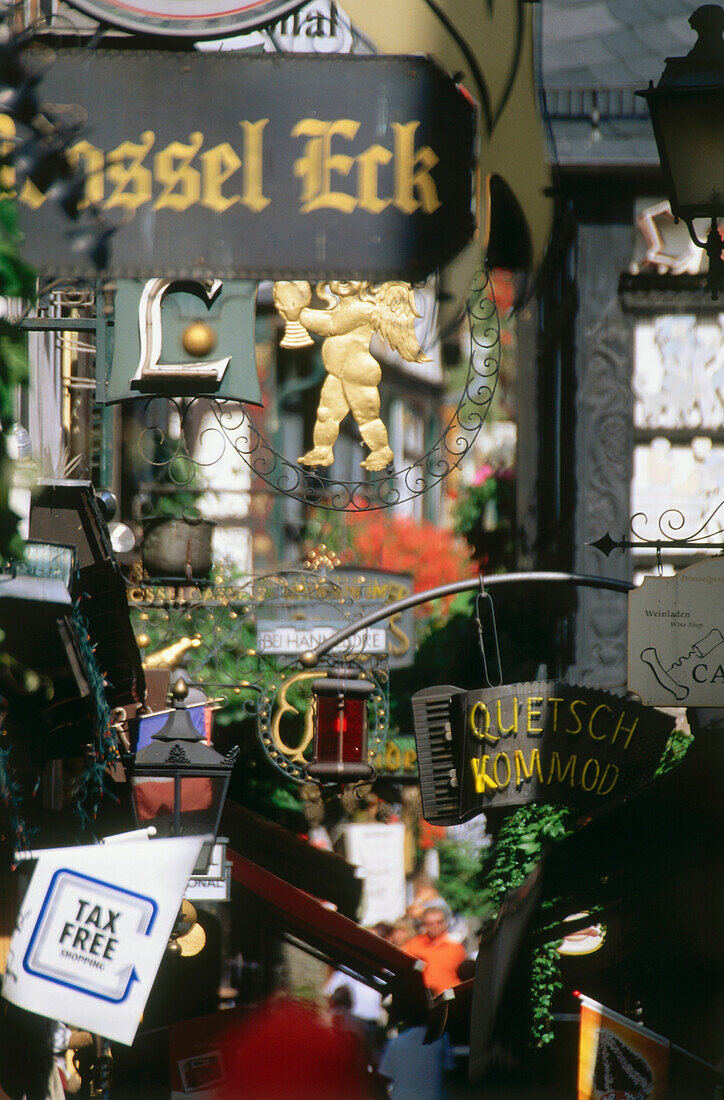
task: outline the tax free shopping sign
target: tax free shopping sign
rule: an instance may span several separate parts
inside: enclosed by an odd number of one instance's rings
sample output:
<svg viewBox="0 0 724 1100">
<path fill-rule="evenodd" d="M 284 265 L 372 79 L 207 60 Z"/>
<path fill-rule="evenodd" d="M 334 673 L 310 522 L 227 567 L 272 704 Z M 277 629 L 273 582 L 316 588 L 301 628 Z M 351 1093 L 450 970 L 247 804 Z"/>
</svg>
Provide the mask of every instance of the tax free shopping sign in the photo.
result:
<svg viewBox="0 0 724 1100">
<path fill-rule="evenodd" d="M 37 861 L 21 907 L 17 925 L 12 939 L 2 991 L 4 997 L 20 1007 L 128 1045 L 132 1043 L 204 837 L 128 840 L 117 843 L 38 851 Z"/>
</svg>

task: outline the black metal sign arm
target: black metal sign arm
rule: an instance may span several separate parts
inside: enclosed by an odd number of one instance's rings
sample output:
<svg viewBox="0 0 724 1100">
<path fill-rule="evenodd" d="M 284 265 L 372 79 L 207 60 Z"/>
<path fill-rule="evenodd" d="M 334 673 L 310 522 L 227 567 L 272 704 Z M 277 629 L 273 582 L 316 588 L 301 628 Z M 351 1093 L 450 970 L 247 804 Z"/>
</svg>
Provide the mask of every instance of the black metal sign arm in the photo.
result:
<svg viewBox="0 0 724 1100">
<path fill-rule="evenodd" d="M 467 591 L 478 590 L 481 578 L 475 577 L 454 582 L 413 594 L 392 604 L 388 604 L 349 624 L 312 650 L 305 651 L 300 658 L 301 665 L 308 668 L 315 667 L 321 658 L 352 635 L 390 616 L 433 600 Z M 626 593 L 635 587 L 631 582 L 600 576 L 558 572 L 522 572 L 485 577 L 486 588 L 504 584 L 539 583 L 559 584 L 577 587 L 597 588 Z"/>
</svg>

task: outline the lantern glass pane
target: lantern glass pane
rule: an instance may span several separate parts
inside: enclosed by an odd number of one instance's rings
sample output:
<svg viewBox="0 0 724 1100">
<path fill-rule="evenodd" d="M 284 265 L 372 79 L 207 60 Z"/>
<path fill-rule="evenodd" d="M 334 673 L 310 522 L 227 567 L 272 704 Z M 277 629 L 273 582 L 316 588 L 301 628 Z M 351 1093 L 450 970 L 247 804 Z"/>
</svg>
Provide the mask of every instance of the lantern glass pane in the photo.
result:
<svg viewBox="0 0 724 1100">
<path fill-rule="evenodd" d="M 345 707 L 346 726 L 342 749 L 342 760 L 347 763 L 363 762 L 363 756 L 365 736 L 366 700 L 358 698 L 348 698 Z"/>
<path fill-rule="evenodd" d="M 366 700 L 345 696 L 341 709 L 339 696 L 318 696 L 317 701 L 317 735 L 315 749 L 315 759 L 319 762 L 334 762 L 341 761 L 351 763 L 363 762 L 365 745 Z"/>
<path fill-rule="evenodd" d="M 661 152 L 668 164 L 672 189 L 672 209 L 687 217 L 724 215 L 724 88 L 679 95 L 664 95 L 659 98 L 657 136 L 664 148 Z"/>
<path fill-rule="evenodd" d="M 132 779 L 134 804 L 139 825 L 154 825 L 159 836 L 175 835 L 175 785 L 178 781 L 179 795 L 179 818 L 181 835 L 197 835 L 214 831 L 219 807 L 225 784 L 225 778 L 217 777 L 182 776 L 177 781 L 172 777 L 145 777 Z"/>
</svg>

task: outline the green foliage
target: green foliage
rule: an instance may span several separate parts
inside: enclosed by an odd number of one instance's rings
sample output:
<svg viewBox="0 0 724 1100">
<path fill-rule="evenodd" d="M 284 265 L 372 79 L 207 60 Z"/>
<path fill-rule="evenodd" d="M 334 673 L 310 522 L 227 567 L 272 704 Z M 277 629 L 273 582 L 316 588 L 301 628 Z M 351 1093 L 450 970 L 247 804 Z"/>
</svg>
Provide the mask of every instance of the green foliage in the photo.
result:
<svg viewBox="0 0 724 1100">
<path fill-rule="evenodd" d="M 570 807 L 547 804 L 531 804 L 520 808 L 508 818 L 502 826 L 495 844 L 483 868 L 483 916 L 492 920 L 500 907 L 504 894 L 520 885 L 540 860 L 543 847 L 546 842 L 561 839 L 569 833 L 574 812 Z"/>
<path fill-rule="evenodd" d="M 521 884 L 540 860 L 545 845 L 561 839 L 570 833 L 575 811 L 569 807 L 546 804 L 533 804 L 519 808 L 502 826 L 495 845 L 483 868 L 482 915 L 489 920 L 493 919 L 501 905 L 504 895 Z M 553 1039 L 552 1007 L 555 994 L 561 986 L 558 956 L 554 944 L 549 943 L 536 950 L 532 956 L 530 997 L 531 1015 L 531 1042 L 539 1048 Z"/>
<path fill-rule="evenodd" d="M 692 734 L 679 728 L 675 728 L 667 742 L 660 762 L 654 775 L 660 775 L 670 770 L 681 762 L 695 739 Z"/>
<path fill-rule="evenodd" d="M 201 517 L 196 505 L 202 490 L 198 488 L 196 467 L 192 459 L 182 453 L 172 455 L 166 442 L 158 445 L 154 464 L 159 472 L 152 498 L 143 502 L 143 518 L 195 519 Z"/>
<path fill-rule="evenodd" d="M 480 852 L 472 851 L 467 845 L 443 840 L 437 847 L 440 866 L 438 881 L 438 889 L 455 913 L 465 916 L 475 916 L 479 913 L 480 891 Z"/>
<path fill-rule="evenodd" d="M 515 513 L 515 480 L 511 470 L 495 471 L 485 465 L 477 475 L 477 482 L 464 487 L 453 509 L 453 530 L 458 534 L 466 536 L 484 524 L 487 517 L 492 529 L 505 525 L 510 526 Z"/>
<path fill-rule="evenodd" d="M 541 946 L 533 953 L 531 969 L 531 1038 L 534 1046 L 541 1047 L 551 1042 L 554 1037 L 552 1025 L 553 1003 L 555 995 L 562 987 L 558 954 L 555 943 L 549 943 Z"/>
<path fill-rule="evenodd" d="M 27 361 L 24 335 L 18 327 L 4 318 L 0 318 L 0 558 L 19 556 L 22 552 L 22 544 L 17 531 L 17 517 L 11 510 L 9 504 L 10 478 L 10 462 L 7 456 L 7 434 L 13 419 L 15 391 L 27 377 Z M 7 195 L 0 194 L 0 296 L 33 299 L 35 284 L 33 273 L 20 257 L 19 246 L 21 238 L 18 230 L 15 205 Z"/>
</svg>

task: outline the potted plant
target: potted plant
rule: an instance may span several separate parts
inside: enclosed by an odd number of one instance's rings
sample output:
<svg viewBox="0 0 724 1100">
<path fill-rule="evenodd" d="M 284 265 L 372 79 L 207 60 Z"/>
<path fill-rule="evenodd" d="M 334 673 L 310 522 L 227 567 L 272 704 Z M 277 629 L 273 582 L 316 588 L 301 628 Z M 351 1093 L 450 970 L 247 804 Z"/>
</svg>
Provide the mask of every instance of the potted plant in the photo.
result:
<svg viewBox="0 0 724 1100">
<path fill-rule="evenodd" d="M 184 456 L 176 456 L 166 466 L 166 476 L 163 482 L 159 482 L 156 495 L 145 511 L 143 522 L 142 560 L 146 571 L 150 577 L 184 578 L 188 581 L 207 578 L 213 566 L 212 543 L 215 522 L 203 517 L 197 506 L 200 490 L 194 488 L 195 472 L 192 461 Z"/>
<path fill-rule="evenodd" d="M 511 469 L 494 470 L 489 464 L 483 464 L 476 472 L 471 483 L 463 489 L 455 505 L 453 513 L 453 531 L 465 538 L 473 550 L 475 559 L 489 571 L 505 566 L 514 551 L 515 475 Z"/>
</svg>

